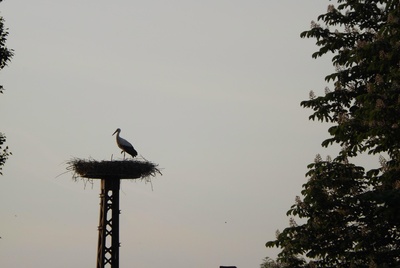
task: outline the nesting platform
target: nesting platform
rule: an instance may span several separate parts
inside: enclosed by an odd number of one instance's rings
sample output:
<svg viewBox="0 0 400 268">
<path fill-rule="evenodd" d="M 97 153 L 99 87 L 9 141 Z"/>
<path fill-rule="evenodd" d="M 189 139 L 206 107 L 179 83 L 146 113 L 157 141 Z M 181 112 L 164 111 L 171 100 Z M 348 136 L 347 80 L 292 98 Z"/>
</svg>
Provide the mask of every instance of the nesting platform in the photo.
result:
<svg viewBox="0 0 400 268">
<path fill-rule="evenodd" d="M 76 179 L 80 177 L 90 179 L 145 179 L 150 177 L 154 177 L 157 173 L 161 174 L 156 164 L 148 161 L 131 160 L 109 161 L 102 161 L 79 159 L 74 159 L 67 162 L 68 169 L 74 173 L 72 178 Z"/>
<path fill-rule="evenodd" d="M 101 179 L 100 206 L 100 210 L 98 232 L 97 263 L 96 268 L 119 268 L 119 249 L 120 245 L 119 238 L 119 216 L 120 212 L 119 205 L 119 199 L 120 181 L 123 179 L 139 179 L 150 180 L 150 177 L 154 177 L 158 172 L 161 176 L 161 172 L 157 169 L 157 165 L 148 161 L 131 160 L 113 161 L 100 161 L 90 160 L 74 159 L 66 163 L 68 164 L 67 170 L 73 172 L 73 179 L 82 178 L 88 180 L 97 179 Z"/>
</svg>

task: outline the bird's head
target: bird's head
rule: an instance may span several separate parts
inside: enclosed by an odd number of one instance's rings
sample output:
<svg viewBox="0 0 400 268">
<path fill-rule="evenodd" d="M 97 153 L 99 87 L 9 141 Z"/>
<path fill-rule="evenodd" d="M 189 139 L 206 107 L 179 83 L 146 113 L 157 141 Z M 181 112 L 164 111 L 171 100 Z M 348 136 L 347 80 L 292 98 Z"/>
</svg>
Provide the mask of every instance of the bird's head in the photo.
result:
<svg viewBox="0 0 400 268">
<path fill-rule="evenodd" d="M 118 128 L 116 130 L 112 135 L 116 134 L 114 133 L 118 133 L 122 130 L 119 128 Z"/>
</svg>

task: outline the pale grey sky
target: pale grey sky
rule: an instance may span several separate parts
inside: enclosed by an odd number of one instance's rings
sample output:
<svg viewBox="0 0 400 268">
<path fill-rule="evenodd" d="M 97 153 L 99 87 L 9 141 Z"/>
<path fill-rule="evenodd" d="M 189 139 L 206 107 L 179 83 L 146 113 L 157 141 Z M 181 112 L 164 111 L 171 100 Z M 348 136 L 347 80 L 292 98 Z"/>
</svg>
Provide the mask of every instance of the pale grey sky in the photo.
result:
<svg viewBox="0 0 400 268">
<path fill-rule="evenodd" d="M 282 229 L 289 224 L 285 214 L 301 191 L 307 164 L 313 161 L 316 153 L 326 154 L 319 144 L 327 135 L 327 126 L 308 121 L 309 110 L 302 109 L 299 104 L 307 98 L 310 90 L 322 95 L 326 85 L 323 77 L 333 71 L 329 59 L 313 60 L 310 55 L 317 49 L 314 40 L 300 39 L 299 33 L 310 28 L 310 22 L 326 10 L 329 1 L 314 0 L 246 1 L 233 0 L 171 1 L 39 0 L 35 1 L 5 0 L 0 7 L 10 33 L 7 45 L 15 50 L 15 56 L 9 66 L 0 72 L 1 83 L 7 90 L 0 97 L 1 129 L 13 154 L 4 168 L 0 184 L 0 267 L 95 267 L 96 257 L 99 193 L 99 181 L 91 188 L 72 181 L 70 173 L 58 176 L 65 171 L 67 161 L 74 157 L 101 160 L 120 157 L 113 133 L 117 127 L 122 129 L 121 136 L 131 142 L 142 156 L 160 165 L 163 175 L 152 179 L 152 186 L 143 182 L 123 182 L 121 190 L 121 234 L 120 267 L 151 267 L 200 268 L 234 264 L 239 268 L 258 267 L 265 256 L 275 257 L 277 251 L 265 248 L 264 243 L 274 238 L 276 229 Z"/>
</svg>

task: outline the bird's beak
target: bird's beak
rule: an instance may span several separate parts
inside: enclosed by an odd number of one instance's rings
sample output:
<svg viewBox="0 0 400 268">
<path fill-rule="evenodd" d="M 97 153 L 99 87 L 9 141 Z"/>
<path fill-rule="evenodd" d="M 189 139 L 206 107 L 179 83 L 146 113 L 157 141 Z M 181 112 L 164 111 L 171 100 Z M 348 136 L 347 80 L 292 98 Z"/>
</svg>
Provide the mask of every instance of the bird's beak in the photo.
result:
<svg viewBox="0 0 400 268">
<path fill-rule="evenodd" d="M 117 133 L 118 130 L 117 130 L 111 135 L 115 135 L 113 134 Z"/>
</svg>

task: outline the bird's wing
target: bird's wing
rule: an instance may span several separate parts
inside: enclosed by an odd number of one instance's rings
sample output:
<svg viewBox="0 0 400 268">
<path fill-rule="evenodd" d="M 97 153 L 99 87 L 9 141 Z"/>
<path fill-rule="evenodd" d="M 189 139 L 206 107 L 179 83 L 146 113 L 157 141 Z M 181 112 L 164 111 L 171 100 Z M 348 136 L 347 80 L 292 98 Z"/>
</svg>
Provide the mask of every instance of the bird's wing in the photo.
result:
<svg viewBox="0 0 400 268">
<path fill-rule="evenodd" d="M 119 140 L 120 145 L 124 147 L 133 147 L 131 143 L 130 143 L 126 140 L 120 137 Z"/>
<path fill-rule="evenodd" d="M 124 150 L 133 157 L 137 156 L 137 151 L 132 147 L 125 147 Z"/>
</svg>

